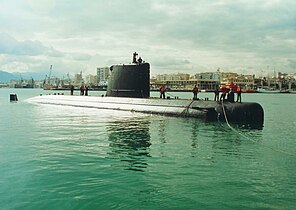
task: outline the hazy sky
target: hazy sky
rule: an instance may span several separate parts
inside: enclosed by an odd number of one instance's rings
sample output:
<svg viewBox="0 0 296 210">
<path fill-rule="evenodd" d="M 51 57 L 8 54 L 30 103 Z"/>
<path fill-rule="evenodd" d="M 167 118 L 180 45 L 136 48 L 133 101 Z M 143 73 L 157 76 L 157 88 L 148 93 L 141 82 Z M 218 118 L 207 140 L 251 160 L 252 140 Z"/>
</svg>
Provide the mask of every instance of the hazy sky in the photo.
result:
<svg viewBox="0 0 296 210">
<path fill-rule="evenodd" d="M 242 73 L 257 73 L 271 71 L 296 72 L 296 0 L 155 0 L 39 0 L 0 0 L 0 70 L 11 72 L 42 71 L 47 70 L 52 64 L 54 71 L 76 73 L 81 72 L 94 74 L 97 66 L 109 66 L 113 64 L 131 62 L 133 52 L 137 51 L 143 59 L 151 64 L 151 71 L 152 75 L 174 72 L 187 72 L 192 74 L 203 71 L 214 71 L 219 67 L 224 71 L 236 71 Z"/>
</svg>

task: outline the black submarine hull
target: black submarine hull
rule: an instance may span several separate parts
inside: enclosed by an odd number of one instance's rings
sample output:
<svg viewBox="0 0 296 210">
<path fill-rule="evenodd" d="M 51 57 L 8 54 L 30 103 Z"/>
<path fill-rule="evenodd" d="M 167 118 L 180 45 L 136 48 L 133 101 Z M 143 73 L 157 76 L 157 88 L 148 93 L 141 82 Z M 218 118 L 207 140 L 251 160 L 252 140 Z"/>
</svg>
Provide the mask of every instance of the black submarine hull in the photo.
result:
<svg viewBox="0 0 296 210">
<path fill-rule="evenodd" d="M 82 96 L 60 95 L 41 95 L 43 96 L 38 96 L 28 99 L 28 102 L 43 104 L 70 106 L 90 108 L 106 109 L 137 112 L 183 117 L 190 117 L 204 119 L 208 121 L 226 121 L 226 119 L 230 122 L 250 123 L 263 124 L 264 120 L 264 113 L 260 104 L 246 102 L 242 103 L 238 103 L 197 100 L 179 99 L 140 98 L 112 97 Z"/>
</svg>

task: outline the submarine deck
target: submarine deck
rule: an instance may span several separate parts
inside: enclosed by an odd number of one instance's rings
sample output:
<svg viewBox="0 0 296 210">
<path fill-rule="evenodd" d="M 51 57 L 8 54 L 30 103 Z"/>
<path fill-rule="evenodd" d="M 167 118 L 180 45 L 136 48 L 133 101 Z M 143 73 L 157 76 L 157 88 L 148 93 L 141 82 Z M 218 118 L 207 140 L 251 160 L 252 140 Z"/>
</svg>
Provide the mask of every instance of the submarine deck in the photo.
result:
<svg viewBox="0 0 296 210">
<path fill-rule="evenodd" d="M 183 117 L 191 117 L 200 118 L 213 121 L 218 120 L 224 121 L 226 116 L 230 122 L 238 122 L 263 123 L 264 119 L 264 115 L 262 107 L 257 103 L 248 102 L 238 103 L 225 102 L 205 100 L 175 99 L 144 98 L 111 97 L 85 96 L 61 95 L 41 95 L 26 100 L 31 103 L 47 104 L 69 106 L 104 109 L 128 111 L 132 111 L 146 113 L 168 115 Z"/>
</svg>

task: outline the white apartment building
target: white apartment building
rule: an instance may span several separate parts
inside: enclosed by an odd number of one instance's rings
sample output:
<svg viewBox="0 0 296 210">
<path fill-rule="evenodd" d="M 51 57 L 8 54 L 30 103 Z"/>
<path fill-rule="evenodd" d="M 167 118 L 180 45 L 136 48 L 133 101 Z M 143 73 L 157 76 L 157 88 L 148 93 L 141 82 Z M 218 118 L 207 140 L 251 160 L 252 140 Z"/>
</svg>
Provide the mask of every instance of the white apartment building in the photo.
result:
<svg viewBox="0 0 296 210">
<path fill-rule="evenodd" d="M 98 67 L 97 70 L 97 84 L 104 83 L 106 83 L 108 79 L 110 74 L 110 70 L 109 67 Z"/>
</svg>

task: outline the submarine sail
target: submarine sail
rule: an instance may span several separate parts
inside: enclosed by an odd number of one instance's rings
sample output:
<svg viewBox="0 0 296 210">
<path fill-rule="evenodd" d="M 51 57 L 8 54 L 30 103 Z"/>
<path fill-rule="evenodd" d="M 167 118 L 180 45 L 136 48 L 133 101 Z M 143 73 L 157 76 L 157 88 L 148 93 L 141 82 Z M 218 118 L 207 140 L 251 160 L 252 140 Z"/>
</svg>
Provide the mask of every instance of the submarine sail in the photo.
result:
<svg viewBox="0 0 296 210">
<path fill-rule="evenodd" d="M 150 77 L 150 64 L 142 61 L 141 57 L 137 58 L 138 53 L 134 53 L 133 58 L 133 63 L 129 64 L 114 65 L 110 67 L 111 75 L 109 79 L 108 84 L 106 96 L 119 97 L 145 98 L 150 98 L 150 83 L 149 85 Z"/>
</svg>

